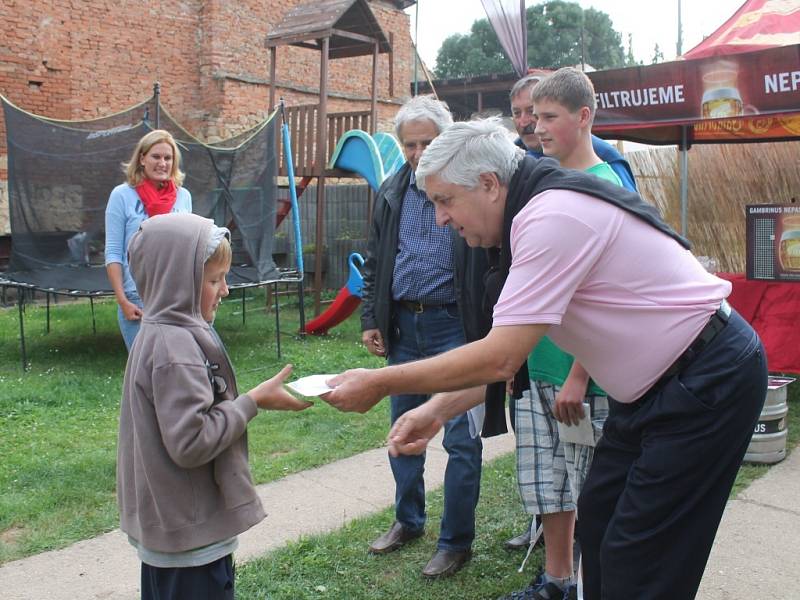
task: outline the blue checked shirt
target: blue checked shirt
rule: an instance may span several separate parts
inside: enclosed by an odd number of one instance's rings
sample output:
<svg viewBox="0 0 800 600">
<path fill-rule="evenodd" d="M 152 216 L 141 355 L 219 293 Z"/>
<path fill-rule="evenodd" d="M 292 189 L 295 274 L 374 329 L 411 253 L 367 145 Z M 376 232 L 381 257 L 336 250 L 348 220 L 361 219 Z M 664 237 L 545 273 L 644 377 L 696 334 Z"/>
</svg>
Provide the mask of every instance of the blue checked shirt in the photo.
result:
<svg viewBox="0 0 800 600">
<path fill-rule="evenodd" d="M 438 305 L 452 303 L 456 301 L 453 280 L 452 234 L 447 226 L 441 227 L 436 225 L 434 205 L 421 190 L 417 189 L 415 176 L 412 172 L 410 183 L 402 202 L 397 252 L 392 283 L 392 295 L 394 300 L 406 300 Z"/>
</svg>

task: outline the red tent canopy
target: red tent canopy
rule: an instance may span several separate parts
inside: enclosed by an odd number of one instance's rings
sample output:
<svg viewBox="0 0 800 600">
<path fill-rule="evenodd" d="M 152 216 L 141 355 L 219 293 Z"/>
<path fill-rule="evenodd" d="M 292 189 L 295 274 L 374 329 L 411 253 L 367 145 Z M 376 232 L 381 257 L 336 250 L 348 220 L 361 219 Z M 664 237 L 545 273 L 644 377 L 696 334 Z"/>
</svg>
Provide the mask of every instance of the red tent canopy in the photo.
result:
<svg viewBox="0 0 800 600">
<path fill-rule="evenodd" d="M 733 54 L 796 44 L 800 44 L 800 4 L 794 0 L 747 0 L 722 26 L 696 46 L 682 56 L 686 59 L 692 59 Z"/>
</svg>

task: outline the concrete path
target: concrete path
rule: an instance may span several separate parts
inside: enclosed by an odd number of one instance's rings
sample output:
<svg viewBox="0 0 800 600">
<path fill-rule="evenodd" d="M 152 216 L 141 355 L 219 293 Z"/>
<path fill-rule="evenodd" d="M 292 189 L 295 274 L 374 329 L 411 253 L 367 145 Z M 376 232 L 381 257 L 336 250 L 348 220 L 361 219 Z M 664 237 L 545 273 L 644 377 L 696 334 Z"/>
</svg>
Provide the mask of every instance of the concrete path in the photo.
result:
<svg viewBox="0 0 800 600">
<path fill-rule="evenodd" d="M 268 516 L 260 524 L 239 536 L 240 546 L 236 554 L 237 560 L 244 561 L 280 547 L 303 536 L 335 530 L 354 518 L 383 510 L 394 503 L 394 484 L 385 448 L 379 448 L 315 469 L 288 476 L 280 480 L 257 487 Z M 140 564 L 125 535 L 116 530 L 98 537 L 80 542 L 61 550 L 47 552 L 0 566 L 0 597 L 6 600 L 134 600 L 138 597 Z M 447 455 L 438 437 L 430 446 L 427 454 L 425 476 L 427 490 L 442 486 Z M 484 440 L 484 460 L 488 461 L 514 451 L 514 439 L 511 434 Z"/>
<path fill-rule="evenodd" d="M 796 451 L 729 503 L 698 596 L 699 600 L 731 600 L 745 598 L 768 598 L 776 600 L 800 600 L 797 576 L 800 572 L 800 551 L 797 546 L 800 535 L 800 451 Z M 393 503 L 393 484 L 385 448 L 380 448 L 322 467 L 290 476 L 259 487 L 259 493 L 269 514 L 263 522 L 240 537 L 239 560 L 247 560 L 303 536 L 334 530 L 353 518 L 380 511 Z M 125 537 L 118 530 L 93 539 L 80 542 L 62 550 L 45 553 L 0 566 L 0 588 L 4 600 L 133 600 L 137 597 L 139 564 Z M 430 490 L 441 485 L 447 455 L 438 441 L 429 451 L 426 466 L 426 484 Z M 485 441 L 485 460 L 513 451 L 513 436 L 506 435 Z"/>
<path fill-rule="evenodd" d="M 734 500 L 729 501 L 708 563 L 698 596 L 699 600 L 739 600 L 747 598 L 761 598 L 773 600 L 800 600 L 800 585 L 797 580 L 800 575 L 800 448 L 796 448 L 788 458 L 771 468 L 767 474 L 754 482 Z"/>
</svg>

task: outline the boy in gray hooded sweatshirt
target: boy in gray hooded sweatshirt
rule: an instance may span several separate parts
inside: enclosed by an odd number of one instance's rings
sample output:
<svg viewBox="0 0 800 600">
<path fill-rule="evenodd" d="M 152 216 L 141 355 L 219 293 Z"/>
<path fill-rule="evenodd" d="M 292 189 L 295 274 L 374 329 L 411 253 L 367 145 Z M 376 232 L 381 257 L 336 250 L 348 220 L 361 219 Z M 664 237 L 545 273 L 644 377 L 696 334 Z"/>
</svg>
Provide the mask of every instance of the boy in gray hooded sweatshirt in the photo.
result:
<svg viewBox="0 0 800 600">
<path fill-rule="evenodd" d="M 312 404 L 292 397 L 281 385 L 291 372 L 290 365 L 245 394 L 238 394 L 233 369 L 223 345 L 210 324 L 221 299 L 229 294 L 225 279 L 232 259 L 227 229 L 216 227 L 212 221 L 195 215 L 174 213 L 146 219 L 129 244 L 130 269 L 144 303 L 141 329 L 131 349 L 124 380 L 118 443 L 117 492 L 122 530 L 137 549 L 142 564 L 141 579 L 142 599 L 233 599 L 234 580 L 232 554 L 237 546 L 237 536 L 266 517 L 249 472 L 246 427 L 260 409 L 303 410 Z"/>
</svg>

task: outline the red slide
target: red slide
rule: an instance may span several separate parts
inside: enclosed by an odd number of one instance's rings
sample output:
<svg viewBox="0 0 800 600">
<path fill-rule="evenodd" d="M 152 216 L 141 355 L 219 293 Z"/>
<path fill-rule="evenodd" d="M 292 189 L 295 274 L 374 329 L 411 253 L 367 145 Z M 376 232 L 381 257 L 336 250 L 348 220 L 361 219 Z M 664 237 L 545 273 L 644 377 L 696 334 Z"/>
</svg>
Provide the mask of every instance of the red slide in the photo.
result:
<svg viewBox="0 0 800 600">
<path fill-rule="evenodd" d="M 332 304 L 327 310 L 311 321 L 306 324 L 305 330 L 307 334 L 316 335 L 323 335 L 329 330 L 348 318 L 355 310 L 361 302 L 361 298 L 350 293 L 349 288 L 346 286 L 341 288 Z"/>
<path fill-rule="evenodd" d="M 360 303 L 363 289 L 363 278 L 356 263 L 364 266 L 364 259 L 359 253 L 355 252 L 348 257 L 349 271 L 349 276 L 347 284 L 341 288 L 331 306 L 316 318 L 306 324 L 305 333 L 313 335 L 322 335 L 346 319 L 353 313 Z"/>
</svg>

